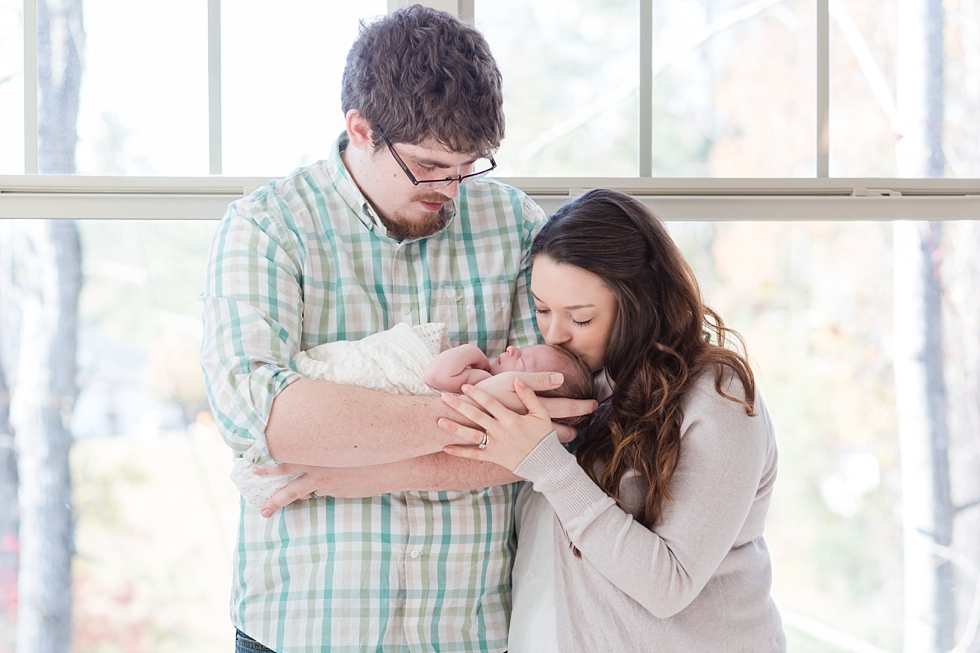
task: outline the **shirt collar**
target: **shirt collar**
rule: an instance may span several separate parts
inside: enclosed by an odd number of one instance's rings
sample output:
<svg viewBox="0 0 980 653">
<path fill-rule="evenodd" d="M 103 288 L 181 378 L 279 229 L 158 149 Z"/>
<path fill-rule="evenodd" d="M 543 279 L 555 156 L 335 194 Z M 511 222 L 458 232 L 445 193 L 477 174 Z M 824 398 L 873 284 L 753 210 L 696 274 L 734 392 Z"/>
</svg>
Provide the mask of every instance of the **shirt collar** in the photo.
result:
<svg viewBox="0 0 980 653">
<path fill-rule="evenodd" d="M 373 231 L 376 225 L 383 230 L 382 226 L 370 204 L 363 195 L 346 168 L 341 155 L 349 144 L 349 138 L 345 129 L 334 142 L 329 155 L 325 162 L 327 171 L 337 192 L 360 222 L 369 230 Z"/>
</svg>

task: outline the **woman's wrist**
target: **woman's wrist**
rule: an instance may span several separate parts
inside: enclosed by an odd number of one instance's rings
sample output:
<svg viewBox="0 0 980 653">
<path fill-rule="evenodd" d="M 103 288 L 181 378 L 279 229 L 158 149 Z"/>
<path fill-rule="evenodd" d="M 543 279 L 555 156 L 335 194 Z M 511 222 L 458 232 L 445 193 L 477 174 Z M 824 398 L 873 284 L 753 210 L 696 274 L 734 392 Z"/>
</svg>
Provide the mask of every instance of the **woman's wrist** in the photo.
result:
<svg viewBox="0 0 980 653">
<path fill-rule="evenodd" d="M 551 470 L 558 454 L 555 447 L 562 452 L 567 453 L 557 436 L 557 432 L 554 430 L 546 436 L 531 450 L 514 470 L 515 474 L 533 482 Z"/>
<path fill-rule="evenodd" d="M 577 522 L 582 515 L 590 516 L 616 503 L 593 482 L 579 465 L 576 457 L 565 449 L 558 439 L 556 434 L 551 434 L 536 447 L 515 470 L 516 474 L 532 481 L 534 490 L 545 495 L 566 527 Z"/>
</svg>

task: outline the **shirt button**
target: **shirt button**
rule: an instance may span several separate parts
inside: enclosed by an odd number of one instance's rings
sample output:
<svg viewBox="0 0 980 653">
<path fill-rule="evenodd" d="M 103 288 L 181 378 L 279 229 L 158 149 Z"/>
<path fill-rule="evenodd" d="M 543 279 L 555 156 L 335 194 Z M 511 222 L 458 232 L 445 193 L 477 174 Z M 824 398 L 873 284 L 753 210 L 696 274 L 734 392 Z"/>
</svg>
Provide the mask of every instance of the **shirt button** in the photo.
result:
<svg viewBox="0 0 980 653">
<path fill-rule="evenodd" d="M 410 556 L 413 558 L 417 558 L 420 556 L 420 552 L 417 550 L 413 550 L 410 552 Z"/>
<path fill-rule="evenodd" d="M 405 315 L 409 315 L 411 312 L 411 308 L 407 306 L 404 306 L 401 310 L 401 312 Z"/>
</svg>

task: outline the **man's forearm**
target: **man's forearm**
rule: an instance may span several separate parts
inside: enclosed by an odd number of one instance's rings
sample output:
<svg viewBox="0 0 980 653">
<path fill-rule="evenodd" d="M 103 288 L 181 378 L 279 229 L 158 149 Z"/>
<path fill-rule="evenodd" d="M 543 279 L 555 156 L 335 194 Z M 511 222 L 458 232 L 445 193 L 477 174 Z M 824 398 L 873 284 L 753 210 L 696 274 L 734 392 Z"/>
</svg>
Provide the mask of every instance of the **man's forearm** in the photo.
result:
<svg viewBox="0 0 980 653">
<path fill-rule="evenodd" d="M 462 491 L 497 486 L 524 480 L 503 467 L 496 464 L 460 458 L 440 452 L 404 462 L 410 463 L 415 469 L 409 473 L 406 490 L 425 491 Z"/>
<path fill-rule="evenodd" d="M 341 468 L 319 469 L 309 472 L 316 480 L 315 492 L 320 495 L 349 498 L 361 498 L 402 491 L 464 491 L 496 486 L 523 480 L 503 467 L 490 463 L 454 457 L 444 453 L 436 453 L 416 458 L 362 468 Z"/>
<path fill-rule="evenodd" d="M 275 398 L 266 429 L 266 436 L 271 457 L 279 463 L 296 463 L 329 467 L 360 467 L 416 458 L 441 451 L 446 444 L 454 443 L 453 438 L 437 426 L 439 416 L 447 416 L 459 421 L 459 416 L 448 409 L 438 397 L 393 395 L 320 380 L 302 379 L 288 386 Z"/>
</svg>

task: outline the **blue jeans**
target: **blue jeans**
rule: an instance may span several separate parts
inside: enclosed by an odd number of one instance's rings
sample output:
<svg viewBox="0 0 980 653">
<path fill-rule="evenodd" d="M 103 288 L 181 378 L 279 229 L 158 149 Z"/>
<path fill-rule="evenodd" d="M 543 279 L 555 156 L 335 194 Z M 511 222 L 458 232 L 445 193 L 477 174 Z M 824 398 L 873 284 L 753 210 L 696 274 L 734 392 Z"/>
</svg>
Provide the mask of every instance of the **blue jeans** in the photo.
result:
<svg viewBox="0 0 980 653">
<path fill-rule="evenodd" d="M 236 630 L 236 644 L 235 653 L 276 653 L 271 649 L 266 647 L 239 630 Z"/>
</svg>

